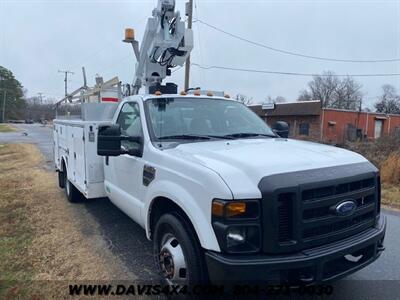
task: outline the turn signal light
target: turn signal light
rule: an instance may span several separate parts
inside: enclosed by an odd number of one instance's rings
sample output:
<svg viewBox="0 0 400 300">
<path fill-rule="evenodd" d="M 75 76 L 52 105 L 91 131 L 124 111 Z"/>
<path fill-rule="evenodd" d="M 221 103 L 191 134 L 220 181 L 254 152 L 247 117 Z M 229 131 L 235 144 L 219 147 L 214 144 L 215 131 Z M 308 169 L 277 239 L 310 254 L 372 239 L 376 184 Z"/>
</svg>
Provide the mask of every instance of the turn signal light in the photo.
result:
<svg viewBox="0 0 400 300">
<path fill-rule="evenodd" d="M 212 203 L 212 216 L 221 219 L 228 219 L 226 220 L 235 219 L 257 219 L 260 214 L 260 208 L 259 201 L 254 199 L 255 200 L 247 200 L 239 201 L 225 200 L 215 199 Z"/>
<path fill-rule="evenodd" d="M 213 201 L 212 206 L 212 215 L 219 217 L 223 217 L 224 213 L 224 203 L 222 202 L 217 201 Z"/>
<path fill-rule="evenodd" d="M 212 207 L 212 214 L 217 217 L 223 217 L 225 216 L 229 218 L 239 216 L 237 215 L 245 214 L 246 212 L 246 203 L 244 202 L 239 202 L 225 203 L 217 200 L 213 202 Z"/>
</svg>

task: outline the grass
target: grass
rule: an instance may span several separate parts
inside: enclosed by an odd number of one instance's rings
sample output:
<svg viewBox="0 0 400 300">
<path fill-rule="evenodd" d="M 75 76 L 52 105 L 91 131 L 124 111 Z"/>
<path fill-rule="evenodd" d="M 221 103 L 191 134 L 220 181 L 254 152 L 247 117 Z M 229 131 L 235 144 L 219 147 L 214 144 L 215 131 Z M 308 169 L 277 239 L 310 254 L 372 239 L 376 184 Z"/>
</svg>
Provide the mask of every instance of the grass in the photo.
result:
<svg viewBox="0 0 400 300">
<path fill-rule="evenodd" d="M 16 129 L 8 124 L 3 124 L 5 123 L 1 124 L 0 125 L 0 132 L 12 132 L 16 131 Z"/>
<path fill-rule="evenodd" d="M 382 187 L 382 204 L 390 207 L 400 209 L 400 186 L 396 185 L 383 184 Z"/>
<path fill-rule="evenodd" d="M 0 290 L 0 294 L 8 290 L 10 294 L 7 295 L 10 296 L 17 290 L 12 288 L 13 282 L 18 281 L 26 281 L 32 279 L 32 264 L 26 258 L 28 255 L 27 251 L 32 242 L 34 232 L 28 221 L 27 206 L 32 199 L 33 178 L 28 172 L 24 172 L 23 169 L 28 169 L 39 162 L 41 158 L 38 153 L 31 153 L 30 148 L 26 145 L 16 149 L 15 145 L 0 145 L 0 191 L 0 233 L 0 270 L 2 270 L 0 278 L 4 282 Z M 28 154 L 29 159 L 25 159 Z"/>
<path fill-rule="evenodd" d="M 105 248 L 101 248 L 101 254 L 95 251 L 93 245 L 99 242 L 95 223 L 90 219 L 82 219 L 82 215 L 75 213 L 83 208 L 76 204 L 71 204 L 66 200 L 63 190 L 59 189 L 55 172 L 50 172 L 42 168 L 43 158 L 39 151 L 34 145 L 26 144 L 0 144 L 0 299 L 28 298 L 35 299 L 60 298 L 60 294 L 67 291 L 65 287 L 67 281 L 92 280 L 108 280 L 114 277 L 120 269 L 117 261 L 111 262 L 112 258 Z M 90 227 L 94 232 L 93 236 L 89 236 L 80 230 L 85 226 Z M 58 285 L 58 288 L 49 289 L 51 285 Z"/>
</svg>

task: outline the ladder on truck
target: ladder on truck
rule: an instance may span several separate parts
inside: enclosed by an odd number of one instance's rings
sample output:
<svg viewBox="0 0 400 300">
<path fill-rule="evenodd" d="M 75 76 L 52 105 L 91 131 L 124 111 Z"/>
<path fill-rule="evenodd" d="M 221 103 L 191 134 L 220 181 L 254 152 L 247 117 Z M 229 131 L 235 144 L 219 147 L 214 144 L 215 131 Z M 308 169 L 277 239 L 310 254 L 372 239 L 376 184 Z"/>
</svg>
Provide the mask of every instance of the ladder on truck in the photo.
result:
<svg viewBox="0 0 400 300">
<path fill-rule="evenodd" d="M 121 87 L 121 83 L 117 77 L 104 81 L 102 77 L 98 76 L 95 78 L 96 84 L 92 87 L 87 86 L 85 74 L 83 67 L 84 83 L 81 87 L 70 93 L 65 97 L 57 102 L 55 105 L 56 115 L 56 119 L 78 119 L 87 120 L 95 118 L 97 113 L 98 117 L 99 117 L 105 113 L 106 119 L 110 119 L 117 105 L 122 99 L 123 94 Z M 113 105 L 103 105 L 101 104 L 115 104 Z"/>
</svg>

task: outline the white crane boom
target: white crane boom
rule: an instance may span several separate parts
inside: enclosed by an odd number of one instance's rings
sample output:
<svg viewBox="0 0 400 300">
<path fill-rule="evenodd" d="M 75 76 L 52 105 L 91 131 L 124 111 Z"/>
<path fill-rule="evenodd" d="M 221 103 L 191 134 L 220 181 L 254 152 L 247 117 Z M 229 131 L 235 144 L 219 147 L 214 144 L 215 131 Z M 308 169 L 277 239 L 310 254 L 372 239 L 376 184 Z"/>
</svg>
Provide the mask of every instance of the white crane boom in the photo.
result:
<svg viewBox="0 0 400 300">
<path fill-rule="evenodd" d="M 158 6 L 152 11 L 152 16 L 148 20 L 142 42 L 139 49 L 139 43 L 135 39 L 133 29 L 127 29 L 125 33 L 125 37 L 124 41 L 132 44 L 137 61 L 135 71 L 132 94 L 137 94 L 140 88 L 144 85 L 146 89 L 146 93 L 151 93 L 157 90 L 160 90 L 167 87 L 161 85 L 162 81 L 171 74 L 171 68 L 178 66 L 183 66 L 193 47 L 193 34 L 191 29 L 187 29 L 184 21 L 182 21 L 179 11 L 175 11 L 175 0 L 158 0 Z"/>
</svg>

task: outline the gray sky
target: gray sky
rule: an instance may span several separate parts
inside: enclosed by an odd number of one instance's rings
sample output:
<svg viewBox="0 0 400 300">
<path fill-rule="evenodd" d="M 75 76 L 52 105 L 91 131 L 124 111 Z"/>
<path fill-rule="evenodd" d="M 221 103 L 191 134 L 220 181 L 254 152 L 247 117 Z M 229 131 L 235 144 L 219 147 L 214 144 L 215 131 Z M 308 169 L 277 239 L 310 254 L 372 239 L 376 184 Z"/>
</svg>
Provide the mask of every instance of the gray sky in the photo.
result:
<svg viewBox="0 0 400 300">
<path fill-rule="evenodd" d="M 97 0 L 72 1 L 62 0 L 45 1 L 33 0 L 0 0 L 0 64 L 10 69 L 26 88 L 30 97 L 42 92 L 48 97 L 61 97 L 64 92 L 64 77 L 56 71 L 67 69 L 76 72 L 70 77 L 69 92 L 82 85 L 81 65 L 86 67 L 89 83 L 93 84 L 96 72 L 107 79 L 117 75 L 124 82 L 132 82 L 135 55 L 129 45 L 121 42 L 126 27 L 133 27 L 140 42 L 146 21 L 156 4 L 156 0 L 103 1 Z M 362 60 L 400 58 L 400 1 L 275 1 L 195 0 L 196 7 L 194 17 L 251 40 L 278 48 L 310 55 L 344 59 Z M 194 23 L 195 48 L 192 53 L 192 61 L 201 64 L 288 72 L 319 73 L 325 70 L 331 70 L 338 74 L 400 73 L 400 62 L 378 63 L 348 63 L 319 61 L 276 53 L 232 38 L 198 23 Z M 255 102 L 261 102 L 269 95 L 274 97 L 280 95 L 291 101 L 296 99 L 300 90 L 305 88 L 311 77 L 263 74 L 217 70 L 203 70 L 193 65 L 191 75 L 191 85 L 213 90 L 223 90 L 232 95 L 240 93 L 253 97 Z M 380 92 L 380 87 L 386 83 L 392 84 L 400 91 L 400 77 L 386 77 L 355 78 L 363 85 L 366 104 L 370 106 Z M 183 87 L 183 69 L 176 71 L 169 81 L 174 81 Z M 177 0 L 177 5 L 184 16 L 184 1 Z"/>
</svg>

